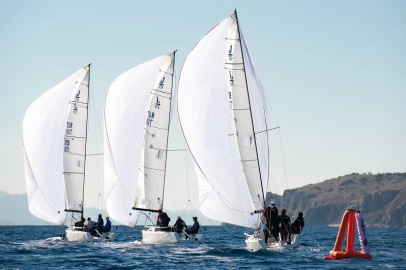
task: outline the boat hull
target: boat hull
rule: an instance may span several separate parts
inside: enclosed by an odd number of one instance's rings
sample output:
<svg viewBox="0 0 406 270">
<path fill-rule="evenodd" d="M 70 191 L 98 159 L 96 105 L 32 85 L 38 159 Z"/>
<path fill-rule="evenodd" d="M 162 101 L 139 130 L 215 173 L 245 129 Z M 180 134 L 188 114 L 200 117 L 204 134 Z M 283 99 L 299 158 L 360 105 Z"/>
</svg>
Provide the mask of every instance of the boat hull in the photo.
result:
<svg viewBox="0 0 406 270">
<path fill-rule="evenodd" d="M 99 241 L 114 241 L 116 234 L 115 232 L 111 232 L 103 233 L 100 237 L 96 237 L 92 236 L 89 232 L 75 230 L 71 227 L 68 227 L 65 232 L 66 234 L 66 239 L 71 242 L 78 242 Z"/>
<path fill-rule="evenodd" d="M 252 235 L 245 234 L 246 238 L 245 242 L 247 246 L 248 249 L 253 250 L 257 250 L 266 249 L 270 250 L 281 249 L 291 249 L 299 247 L 301 243 L 301 239 L 303 234 L 296 234 L 292 235 L 291 243 L 290 244 L 283 242 L 275 242 L 268 245 L 266 244 L 264 239 L 260 236 L 254 235 L 256 234 Z"/>
<path fill-rule="evenodd" d="M 158 230 L 161 228 L 155 227 L 145 227 L 142 233 L 143 237 L 142 242 L 144 244 L 166 244 L 183 243 L 202 242 L 204 239 L 205 233 L 192 234 L 187 238 L 184 232 L 180 233 L 168 231 Z"/>
</svg>

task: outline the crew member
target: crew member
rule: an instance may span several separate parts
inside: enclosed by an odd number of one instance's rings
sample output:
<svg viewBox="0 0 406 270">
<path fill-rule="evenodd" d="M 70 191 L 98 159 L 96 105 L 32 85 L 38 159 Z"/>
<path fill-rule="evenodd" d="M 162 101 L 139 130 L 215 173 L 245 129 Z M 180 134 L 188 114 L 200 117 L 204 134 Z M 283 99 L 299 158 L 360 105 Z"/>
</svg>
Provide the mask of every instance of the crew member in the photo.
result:
<svg viewBox="0 0 406 270">
<path fill-rule="evenodd" d="M 281 240 L 289 243 L 287 244 L 291 244 L 290 243 L 288 240 L 288 235 L 290 232 L 290 226 L 291 222 L 290 221 L 290 217 L 286 215 L 286 210 L 284 209 L 281 210 L 281 214 L 279 217 L 280 224 Z"/>
<path fill-rule="evenodd" d="M 291 233 L 293 234 L 297 234 L 301 233 L 305 224 L 304 222 L 303 213 L 301 212 L 300 211 L 297 217 L 291 226 Z"/>
<path fill-rule="evenodd" d="M 191 228 L 186 230 L 186 233 L 189 234 L 195 234 L 199 231 L 199 227 L 200 227 L 198 220 L 197 222 L 197 217 L 192 217 L 194 223 L 192 227 Z"/>
<path fill-rule="evenodd" d="M 177 220 L 173 227 L 174 227 L 175 232 L 180 233 L 181 233 L 184 228 L 187 229 L 187 227 L 185 223 L 181 218 L 179 215 L 177 218 Z"/>
</svg>

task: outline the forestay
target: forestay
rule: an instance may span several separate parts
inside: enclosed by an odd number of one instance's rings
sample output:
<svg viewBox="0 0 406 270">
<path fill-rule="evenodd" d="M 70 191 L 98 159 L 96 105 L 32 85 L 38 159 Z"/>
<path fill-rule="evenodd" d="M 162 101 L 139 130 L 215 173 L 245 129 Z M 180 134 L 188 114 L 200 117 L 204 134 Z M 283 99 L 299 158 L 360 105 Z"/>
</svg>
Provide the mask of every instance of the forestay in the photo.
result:
<svg viewBox="0 0 406 270">
<path fill-rule="evenodd" d="M 43 94 L 28 108 L 23 121 L 23 140 L 25 163 L 25 170 L 27 186 L 27 193 L 30 212 L 34 215 L 44 220 L 57 224 L 63 224 L 66 217 L 65 210 L 82 211 L 83 203 L 83 195 L 85 152 L 87 123 L 87 108 L 90 65 L 81 69 Z"/>
<path fill-rule="evenodd" d="M 135 67 L 122 74 L 114 81 L 107 94 L 104 113 L 105 127 L 105 186 L 107 210 L 112 218 L 130 227 L 134 227 L 139 215 L 139 210 L 133 210 L 134 206 L 139 209 L 157 210 L 162 209 L 168 132 L 171 108 L 173 77 L 174 53 L 153 59 Z"/>
<path fill-rule="evenodd" d="M 269 168 L 269 150 L 267 109 L 264 100 L 263 90 L 256 73 L 247 47 L 237 21 L 236 14 L 233 14 L 215 27 L 199 42 L 188 56 L 183 66 L 179 82 L 178 107 L 179 118 L 186 141 L 195 161 L 199 184 L 199 191 L 200 209 L 205 216 L 217 220 L 242 226 L 254 228 L 259 225 L 258 215 L 254 215 L 254 210 L 261 210 L 264 206 L 268 180 Z"/>
</svg>

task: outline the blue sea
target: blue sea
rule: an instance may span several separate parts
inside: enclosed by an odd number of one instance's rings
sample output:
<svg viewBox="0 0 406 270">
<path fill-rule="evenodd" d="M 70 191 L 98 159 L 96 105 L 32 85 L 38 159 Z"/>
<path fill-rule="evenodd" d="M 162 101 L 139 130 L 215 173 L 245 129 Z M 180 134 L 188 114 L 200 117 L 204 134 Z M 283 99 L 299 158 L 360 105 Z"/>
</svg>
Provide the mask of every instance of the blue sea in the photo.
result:
<svg viewBox="0 0 406 270">
<path fill-rule="evenodd" d="M 65 241 L 50 241 L 46 239 L 64 232 L 63 226 L 0 226 L 0 269 L 193 269 L 340 269 L 406 269 L 405 255 L 406 247 L 406 229 L 380 228 L 367 228 L 368 238 L 372 255 L 372 260 L 353 259 L 337 261 L 323 261 L 324 256 L 328 255 L 334 244 L 338 229 L 333 227 L 305 227 L 303 240 L 300 248 L 293 250 L 269 251 L 264 250 L 255 252 L 246 249 L 243 232 L 253 232 L 245 228 L 229 226 L 207 226 L 206 242 L 200 243 L 161 245 L 147 245 L 141 244 L 141 227 L 136 227 L 135 231 L 122 225 L 118 227 L 118 234 L 115 242 L 98 242 L 74 243 Z M 359 244 L 357 239 L 355 247 L 359 249 Z"/>
</svg>

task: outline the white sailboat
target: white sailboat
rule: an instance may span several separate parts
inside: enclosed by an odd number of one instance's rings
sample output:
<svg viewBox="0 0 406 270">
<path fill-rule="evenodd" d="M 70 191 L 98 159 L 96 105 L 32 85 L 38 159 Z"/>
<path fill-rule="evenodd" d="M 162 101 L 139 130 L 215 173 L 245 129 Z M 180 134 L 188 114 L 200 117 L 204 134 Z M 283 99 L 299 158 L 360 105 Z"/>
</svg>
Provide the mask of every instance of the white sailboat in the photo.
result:
<svg viewBox="0 0 406 270">
<path fill-rule="evenodd" d="M 121 75 L 113 82 L 106 97 L 104 113 L 105 133 L 105 190 L 107 211 L 112 218 L 130 227 L 134 227 L 141 212 L 162 212 L 164 205 L 164 192 L 169 128 L 173 106 L 175 91 L 173 91 L 175 79 L 174 72 L 175 52 L 155 58 L 132 68 Z M 148 243 L 165 244 L 185 241 L 183 233 L 179 234 L 175 232 L 167 231 L 163 228 L 154 226 L 145 226 L 142 232 L 143 238 L 142 243 Z M 203 235 L 197 235 L 186 241 L 200 240 Z"/>
<path fill-rule="evenodd" d="M 199 209 L 206 217 L 216 220 L 258 230 L 261 226 L 260 214 L 264 208 L 269 176 L 270 148 L 269 133 L 270 129 L 264 92 L 252 60 L 235 12 L 217 25 L 199 41 L 184 62 L 180 76 L 178 91 L 178 114 L 184 136 L 194 160 L 199 183 Z M 248 248 L 253 248 L 253 243 L 264 243 L 263 249 L 267 247 L 262 236 L 258 232 L 254 235 L 247 235 L 246 242 Z"/>
<path fill-rule="evenodd" d="M 34 101 L 28 109 L 23 120 L 23 130 L 22 134 L 25 163 L 25 170 L 29 208 L 30 212 L 37 217 L 55 224 L 61 225 L 65 223 L 67 212 L 77 213 L 83 218 L 83 211 L 86 153 L 90 65 L 89 64 L 55 86 L 50 89 Z M 94 239 L 89 232 L 75 230 L 73 226 L 66 228 L 66 238 L 70 241 L 90 241 Z M 109 233 L 94 238 L 99 239 L 114 239 L 115 233 Z"/>
</svg>

